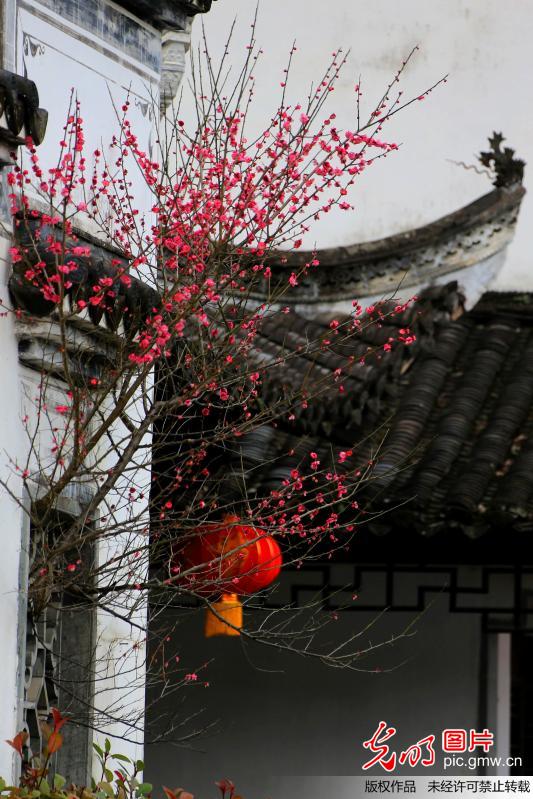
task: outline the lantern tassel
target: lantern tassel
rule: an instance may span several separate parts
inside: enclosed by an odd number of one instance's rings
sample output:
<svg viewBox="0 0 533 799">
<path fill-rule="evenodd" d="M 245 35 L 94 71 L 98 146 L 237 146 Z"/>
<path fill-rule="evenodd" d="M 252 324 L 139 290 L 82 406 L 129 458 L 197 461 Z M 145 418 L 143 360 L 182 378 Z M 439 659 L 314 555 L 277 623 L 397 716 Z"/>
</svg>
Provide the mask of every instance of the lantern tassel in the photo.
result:
<svg viewBox="0 0 533 799">
<path fill-rule="evenodd" d="M 209 609 L 206 612 L 204 631 L 206 638 L 220 635 L 227 636 L 239 636 L 243 621 L 243 611 L 242 604 L 235 593 L 223 593 L 219 601 L 212 605 L 218 616 Z"/>
</svg>

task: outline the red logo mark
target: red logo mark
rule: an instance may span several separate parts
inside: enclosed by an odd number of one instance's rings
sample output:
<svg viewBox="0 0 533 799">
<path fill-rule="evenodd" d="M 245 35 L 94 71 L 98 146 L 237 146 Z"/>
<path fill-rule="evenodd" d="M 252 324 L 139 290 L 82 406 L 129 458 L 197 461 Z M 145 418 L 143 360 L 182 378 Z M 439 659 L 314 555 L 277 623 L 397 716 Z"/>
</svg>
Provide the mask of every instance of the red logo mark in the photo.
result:
<svg viewBox="0 0 533 799">
<path fill-rule="evenodd" d="M 397 758 L 401 765 L 406 764 L 414 768 L 419 762 L 426 768 L 435 764 L 435 752 L 434 747 L 435 735 L 428 735 L 401 752 L 398 758 L 396 752 L 391 752 L 389 746 L 386 742 L 396 734 L 396 728 L 387 726 L 387 722 L 381 721 L 371 738 L 363 742 L 363 747 L 368 749 L 376 755 L 363 765 L 361 769 L 366 770 L 378 764 L 389 773 L 396 768 Z M 426 754 L 423 758 L 424 749 Z"/>
<path fill-rule="evenodd" d="M 442 734 L 442 748 L 444 752 L 465 752 L 467 747 L 467 731 L 464 729 L 445 729 Z"/>
<path fill-rule="evenodd" d="M 473 751 L 477 747 L 482 747 L 484 752 L 488 752 L 494 743 L 494 735 L 488 729 L 484 729 L 482 732 L 477 732 L 471 728 L 470 732 L 469 745 L 469 752 Z"/>
</svg>

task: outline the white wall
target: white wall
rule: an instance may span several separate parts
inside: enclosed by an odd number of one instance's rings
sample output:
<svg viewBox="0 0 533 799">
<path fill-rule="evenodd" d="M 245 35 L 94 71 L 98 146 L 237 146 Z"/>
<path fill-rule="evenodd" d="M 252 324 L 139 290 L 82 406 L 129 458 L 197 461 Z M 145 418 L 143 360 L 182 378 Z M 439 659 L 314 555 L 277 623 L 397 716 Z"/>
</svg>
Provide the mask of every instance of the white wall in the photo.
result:
<svg viewBox="0 0 533 799">
<path fill-rule="evenodd" d="M 344 0 L 327 3 L 317 0 L 261 0 L 257 38 L 264 50 L 263 66 L 259 68 L 252 124 L 263 124 L 276 104 L 287 55 L 294 38 L 299 48 L 289 89 L 290 97 L 304 99 L 308 83 L 317 76 L 335 48 L 351 49 L 343 78 L 329 103 L 343 125 L 353 124 L 354 93 L 353 86 L 360 73 L 366 102 L 376 98 L 410 48 L 419 43 L 420 51 L 406 73 L 405 92 L 416 96 L 447 72 L 450 79 L 429 98 L 415 104 L 389 123 L 387 138 L 402 144 L 401 151 L 373 165 L 362 178 L 353 195 L 356 213 L 329 214 L 313 230 L 305 244 L 322 247 L 372 239 L 423 224 L 466 204 L 492 188 L 487 178 L 457 166 L 450 161 L 474 162 L 474 155 L 485 148 L 487 137 L 495 129 L 503 132 L 520 157 L 533 162 L 533 106 L 531 97 L 533 4 L 525 0 L 472 2 L 467 0 L 377 0 L 365 4 Z M 255 3 L 246 0 L 222 0 L 203 19 L 211 49 L 219 53 L 234 15 L 238 18 L 231 52 L 233 62 L 243 54 Z M 503 289 L 533 289 L 533 274 L 530 266 L 533 247 L 533 230 L 529 222 L 533 198 L 526 196 L 515 241 L 497 285 Z M 198 22 L 193 28 L 193 47 L 199 40 L 202 28 Z"/>
<path fill-rule="evenodd" d="M 16 763 L 15 752 L 3 742 L 14 737 L 19 720 L 17 699 L 20 662 L 18 648 L 19 592 L 19 569 L 24 519 L 23 511 L 16 501 L 10 498 L 5 489 L 0 489 L 0 516 L 2 520 L 0 571 L 0 739 L 0 775 L 9 778 Z M 0 454 L 4 478 L 6 473 L 8 456 L 12 463 L 23 463 L 25 436 L 22 420 L 22 402 L 20 394 L 18 352 L 14 331 L 14 322 L 12 318 L 0 318 L 0 373 L 1 377 L 0 406 Z M 7 298 L 7 282 L 10 271 L 8 256 L 9 240 L 2 236 L 0 240 L 0 296 L 4 302 Z M 15 472 L 9 481 L 9 488 L 18 498 L 22 499 L 22 482 Z"/>
<path fill-rule="evenodd" d="M 29 5 L 18 9 L 17 30 L 17 71 L 35 81 L 39 90 L 41 106 L 49 111 L 49 119 L 46 138 L 38 152 L 45 171 L 57 161 L 59 146 L 73 90 L 80 103 L 84 127 L 89 176 L 92 170 L 92 152 L 98 148 L 114 162 L 117 158 L 109 148 L 113 135 L 119 135 L 118 115 L 127 96 L 132 104 L 128 116 L 141 145 L 148 153 L 154 144 L 154 125 L 158 107 L 159 73 L 154 68 L 159 52 L 159 32 L 121 15 L 113 38 L 113 25 L 108 26 L 107 38 L 103 39 L 96 31 L 62 18 L 50 8 L 30 1 Z M 133 759 L 142 758 L 142 732 L 123 725 L 120 720 L 127 718 L 141 724 L 144 704 L 144 634 L 126 621 L 99 610 L 97 621 L 96 641 L 97 707 L 118 720 L 100 729 L 101 736 L 117 737 L 116 748 Z M 142 212 L 150 207 L 150 193 L 133 163 L 129 167 L 135 204 Z M 146 609 L 143 603 L 138 608 L 136 595 L 131 604 L 132 619 L 142 626 L 146 619 Z M 135 36 L 139 36 L 145 47 L 146 62 L 137 59 L 131 43 L 135 41 Z M 123 597 L 123 614 L 128 614 L 129 597 Z M 107 548 L 101 546 L 100 561 L 105 562 Z M 113 539 L 113 547 L 120 547 L 120 542 Z M 122 739 L 122 735 L 130 739 L 130 744 Z M 91 229 L 91 223 L 87 221 L 83 224 Z"/>
<path fill-rule="evenodd" d="M 1 4 L 4 20 L 4 66 L 35 81 L 40 95 L 40 105 L 49 111 L 48 131 L 38 153 L 44 170 L 56 164 L 72 87 L 80 101 L 84 120 L 87 154 L 97 148 L 106 151 L 112 135 L 118 132 L 116 113 L 129 91 L 131 102 L 130 116 L 141 145 L 147 150 L 154 144 L 154 110 L 158 109 L 160 34 L 148 26 L 138 24 L 112 4 L 101 4 L 93 26 L 77 24 L 72 19 L 87 23 L 92 9 L 73 2 L 68 10 L 73 18 L 55 13 L 53 0 L 19 3 L 5 0 Z M 4 492 L 0 496 L 0 515 L 3 521 L 2 556 L 0 563 L 0 650 L 0 742 L 13 737 L 20 724 L 17 691 L 19 672 L 23 659 L 23 647 L 16 637 L 19 615 L 19 569 L 24 515 L 15 501 Z M 29 373 L 18 362 L 17 342 L 11 317 L 0 319 L 0 468 L 3 479 L 12 469 L 11 461 L 21 464 L 25 462 L 28 443 L 21 420 L 27 412 L 30 417 L 29 428 L 35 424 L 35 407 L 28 407 L 22 376 L 30 383 L 39 379 L 37 372 Z M 113 650 L 119 654 L 120 673 L 111 673 L 117 661 L 110 665 L 102 703 L 117 710 L 127 700 L 142 720 L 144 696 L 144 637 L 129 624 L 101 616 L 98 621 L 99 658 Z M 0 238 L 0 297 L 8 302 L 7 282 L 11 268 L 7 256 L 8 240 Z M 0 747 L 0 774 L 8 780 L 16 763 L 13 751 L 3 743 Z M 138 208 L 149 208 L 148 192 L 131 170 Z M 117 748 L 135 758 L 142 756 L 142 733 L 138 733 L 136 744 L 119 743 Z M 20 473 L 15 472 L 9 481 L 16 496 L 23 494 Z M 46 431 L 40 437 L 40 445 L 45 457 L 50 448 Z M 108 734 L 125 732 L 118 723 L 104 732 Z M 136 620 L 141 622 L 146 610 L 143 605 L 136 611 Z"/>
<path fill-rule="evenodd" d="M 19 8 L 17 18 L 17 73 L 25 75 L 36 83 L 39 93 L 41 107 L 47 109 L 49 116 L 46 136 L 38 151 L 40 161 L 46 169 L 56 164 L 60 150 L 59 143 L 63 137 L 63 129 L 73 100 L 79 100 L 85 138 L 85 156 L 87 160 L 87 178 L 91 177 L 94 161 L 93 152 L 98 149 L 109 162 L 111 175 L 117 157 L 116 150 L 110 149 L 112 137 L 120 132 L 121 107 L 127 98 L 130 102 L 128 117 L 141 147 L 148 153 L 155 147 L 154 114 L 158 109 L 159 73 L 148 65 L 140 63 L 119 47 L 121 40 L 104 42 L 91 31 L 63 20 L 49 8 L 45 9 L 37 4 Z M 137 208 L 142 210 L 150 207 L 150 193 L 134 162 L 130 158 L 129 175 Z M 154 29 L 138 25 L 159 44 L 159 35 Z M 86 224 L 95 235 L 102 234 L 94 224 L 86 220 Z M 75 220 L 79 227 L 81 215 Z"/>
</svg>

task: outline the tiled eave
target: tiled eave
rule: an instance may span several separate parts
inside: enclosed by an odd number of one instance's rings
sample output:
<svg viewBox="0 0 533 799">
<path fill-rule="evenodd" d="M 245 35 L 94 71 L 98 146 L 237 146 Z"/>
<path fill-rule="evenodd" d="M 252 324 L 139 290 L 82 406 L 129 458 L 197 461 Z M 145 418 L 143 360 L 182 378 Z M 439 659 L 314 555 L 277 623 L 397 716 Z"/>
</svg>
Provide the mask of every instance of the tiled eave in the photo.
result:
<svg viewBox="0 0 533 799">
<path fill-rule="evenodd" d="M 476 265 L 503 250 L 512 239 L 522 199 L 525 192 L 520 183 L 509 187 L 497 188 L 471 203 L 429 224 L 381 239 L 352 245 L 318 250 L 319 266 L 312 268 L 283 299 L 290 304 L 321 304 L 342 301 L 349 297 L 391 296 L 401 284 L 402 294 L 408 293 L 410 288 L 423 286 L 451 274 Z M 281 265 L 279 257 L 272 262 L 273 282 L 286 285 L 290 273 L 301 269 L 312 260 L 312 252 L 299 251 L 283 254 L 287 261 Z M 257 291 L 254 296 L 259 299 L 263 296 Z"/>
<path fill-rule="evenodd" d="M 493 534 L 533 535 L 533 294 L 488 292 L 470 312 L 462 312 L 461 297 L 455 284 L 430 289 L 408 312 L 341 344 L 333 343 L 327 350 L 309 351 L 306 342 L 319 334 L 318 325 L 295 314 L 282 315 L 270 326 L 265 326 L 258 343 L 267 360 L 288 352 L 279 369 L 271 369 L 263 381 L 264 400 L 267 404 L 304 384 L 311 367 L 318 376 L 329 371 L 331 388 L 303 412 L 284 414 L 275 425 L 268 424 L 241 437 L 218 475 L 230 503 L 239 497 L 245 479 L 247 496 L 267 495 L 316 451 L 321 464 L 342 473 L 375 461 L 357 495 L 364 512 L 356 521 L 376 535 L 416 533 L 427 538 L 462 534 L 472 539 Z M 412 347 L 398 347 L 359 366 L 360 351 L 393 333 L 394 325 L 408 323 L 417 336 Z M 335 388 L 334 371 L 350 352 L 355 356 L 354 366 L 343 370 L 343 394 Z M 348 462 L 339 462 L 339 454 L 349 449 L 354 453 Z"/>
<path fill-rule="evenodd" d="M 132 338 L 144 322 L 160 305 L 161 299 L 157 290 L 134 275 L 129 275 L 129 262 L 116 251 L 80 234 L 74 239 L 67 239 L 67 247 L 80 244 L 86 247 L 87 255 L 70 255 L 68 259 L 76 264 L 76 269 L 68 275 L 70 286 L 65 292 L 65 301 L 69 313 L 79 327 L 84 328 L 86 332 L 106 332 Z M 55 256 L 46 249 L 38 250 L 32 245 L 38 230 L 43 239 L 49 236 L 62 240 L 61 228 L 47 225 L 41 227 L 38 218 L 30 219 L 21 219 L 15 229 L 15 236 L 18 246 L 27 251 L 21 261 L 14 263 L 9 282 L 9 291 L 15 308 L 25 311 L 28 322 L 25 329 L 27 338 L 35 337 L 34 326 L 30 319 L 54 318 L 55 303 L 45 299 L 40 288 L 26 278 L 26 270 L 38 260 L 48 263 L 52 272 L 55 266 Z M 112 282 L 106 291 L 105 304 L 91 304 L 90 300 L 102 278 L 110 278 Z M 84 300 L 87 305 L 83 312 L 75 311 L 78 300 Z M 120 275 L 128 275 L 129 279 L 125 283 Z"/>
<path fill-rule="evenodd" d="M 27 137 L 31 137 L 35 145 L 39 145 L 43 140 L 46 130 L 48 115 L 47 111 L 39 107 L 39 96 L 37 88 L 34 82 L 26 78 L 6 70 L 0 70 L 0 166 L 10 165 L 13 161 L 11 154 L 24 142 Z"/>
<path fill-rule="evenodd" d="M 207 13 L 211 8 L 212 0 L 117 0 L 117 4 L 142 20 L 160 29 L 185 29 L 188 17 L 201 13 Z"/>
</svg>

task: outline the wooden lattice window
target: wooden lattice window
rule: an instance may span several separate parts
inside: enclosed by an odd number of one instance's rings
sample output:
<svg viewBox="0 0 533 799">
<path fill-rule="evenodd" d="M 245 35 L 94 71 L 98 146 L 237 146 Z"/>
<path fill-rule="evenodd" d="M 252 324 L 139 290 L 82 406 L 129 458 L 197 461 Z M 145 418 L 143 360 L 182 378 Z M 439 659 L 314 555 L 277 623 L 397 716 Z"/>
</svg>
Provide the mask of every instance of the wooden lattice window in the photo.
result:
<svg viewBox="0 0 533 799">
<path fill-rule="evenodd" d="M 89 602 L 66 591 L 53 590 L 45 597 L 33 594 L 30 586 L 27 611 L 23 679 L 23 727 L 29 734 L 25 755 L 26 762 L 43 751 L 46 735 L 46 726 L 51 720 L 51 707 L 57 707 L 70 719 L 64 735 L 64 743 L 50 767 L 77 784 L 89 784 L 90 776 L 94 679 L 94 642 L 95 612 Z M 28 555 L 30 576 L 40 548 L 43 544 L 42 536 L 31 530 Z M 58 514 L 54 535 L 60 535 L 66 519 Z M 84 552 L 85 558 L 91 558 L 91 551 Z"/>
</svg>

